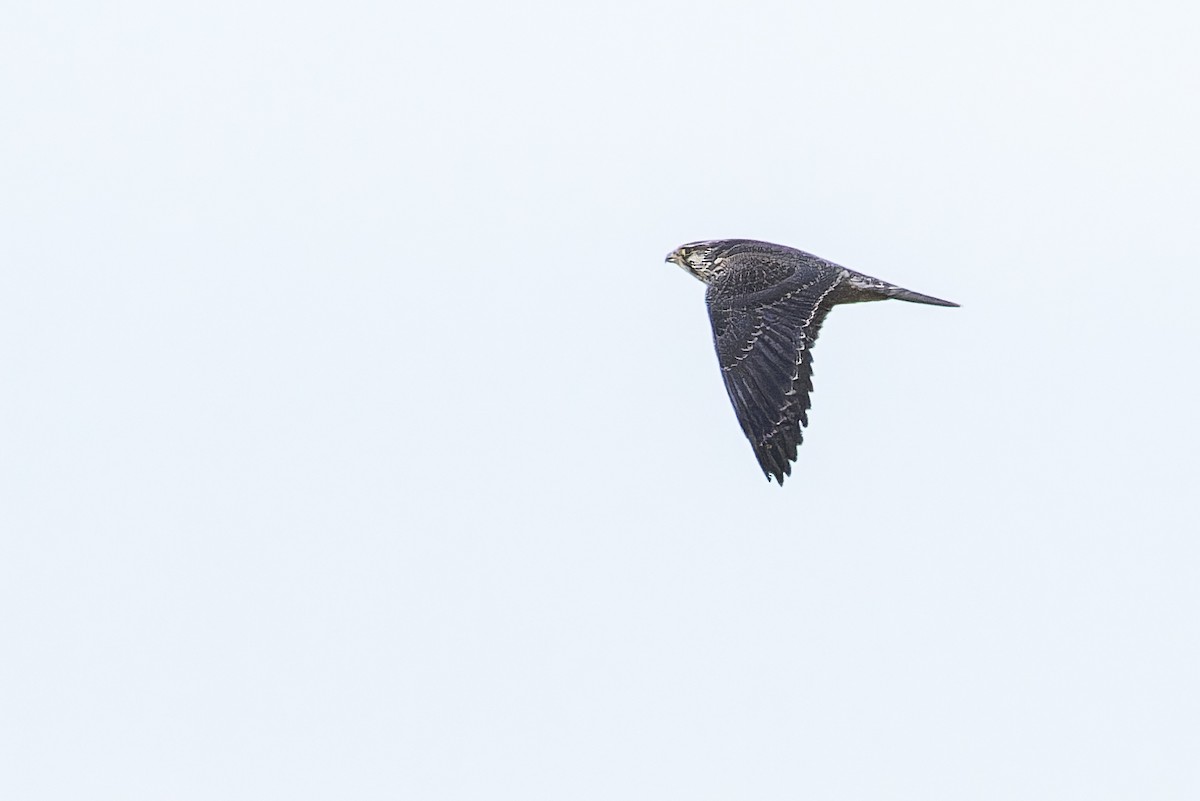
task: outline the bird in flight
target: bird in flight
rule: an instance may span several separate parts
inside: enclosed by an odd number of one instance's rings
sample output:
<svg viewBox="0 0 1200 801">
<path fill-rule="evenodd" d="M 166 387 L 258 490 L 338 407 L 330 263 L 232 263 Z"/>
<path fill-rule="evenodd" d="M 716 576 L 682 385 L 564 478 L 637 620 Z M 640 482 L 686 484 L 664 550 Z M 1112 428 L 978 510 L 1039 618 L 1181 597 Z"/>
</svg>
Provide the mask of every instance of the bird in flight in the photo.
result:
<svg viewBox="0 0 1200 801">
<path fill-rule="evenodd" d="M 706 299 L 724 384 L 740 424 L 769 482 L 773 477 L 781 486 L 795 460 L 810 406 L 813 346 L 820 328 L 833 305 L 891 299 L 955 308 L 958 304 L 910 291 L 793 248 L 749 239 L 724 239 L 688 243 L 671 252 L 665 260 L 677 264 L 707 285 Z"/>
</svg>

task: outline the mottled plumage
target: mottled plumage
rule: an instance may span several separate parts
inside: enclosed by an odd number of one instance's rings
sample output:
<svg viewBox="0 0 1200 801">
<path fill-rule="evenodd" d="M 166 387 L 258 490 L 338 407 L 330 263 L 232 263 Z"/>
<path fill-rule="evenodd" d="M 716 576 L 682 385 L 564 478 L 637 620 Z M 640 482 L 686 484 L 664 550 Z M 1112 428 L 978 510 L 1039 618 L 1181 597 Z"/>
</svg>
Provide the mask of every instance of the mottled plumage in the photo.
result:
<svg viewBox="0 0 1200 801">
<path fill-rule="evenodd" d="M 823 322 L 834 304 L 893 299 L 942 306 L 959 305 L 908 290 L 853 271 L 800 250 L 755 240 L 731 239 L 689 243 L 673 251 L 666 259 L 684 268 L 707 285 L 706 298 L 724 383 L 739 421 L 765 474 L 782 484 L 796 458 L 810 406 L 813 346 Z"/>
</svg>

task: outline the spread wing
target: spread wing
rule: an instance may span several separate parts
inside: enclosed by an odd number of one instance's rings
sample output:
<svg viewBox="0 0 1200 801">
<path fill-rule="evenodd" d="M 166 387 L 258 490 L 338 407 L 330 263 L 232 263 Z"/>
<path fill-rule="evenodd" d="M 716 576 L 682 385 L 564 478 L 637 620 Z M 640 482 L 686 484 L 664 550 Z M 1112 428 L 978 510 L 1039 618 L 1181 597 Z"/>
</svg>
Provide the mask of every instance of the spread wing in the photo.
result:
<svg viewBox="0 0 1200 801">
<path fill-rule="evenodd" d="M 827 299 L 846 274 L 840 269 L 811 270 L 766 289 L 733 297 L 722 297 L 723 293 L 709 293 L 709 312 L 724 382 L 739 421 L 765 474 L 782 484 L 796 457 L 810 406 L 813 344 L 832 303 Z"/>
</svg>

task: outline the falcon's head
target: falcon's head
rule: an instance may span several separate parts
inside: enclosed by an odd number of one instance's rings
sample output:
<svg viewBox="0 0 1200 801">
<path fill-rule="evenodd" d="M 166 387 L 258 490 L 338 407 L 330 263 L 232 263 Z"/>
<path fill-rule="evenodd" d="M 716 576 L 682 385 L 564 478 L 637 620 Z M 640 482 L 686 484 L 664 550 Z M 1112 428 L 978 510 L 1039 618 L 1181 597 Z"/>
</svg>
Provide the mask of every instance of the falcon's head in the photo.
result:
<svg viewBox="0 0 1200 801">
<path fill-rule="evenodd" d="M 678 265 L 706 284 L 712 283 L 724 270 L 724 260 L 719 256 L 718 252 L 720 245 L 724 244 L 726 240 L 710 240 L 689 243 L 681 246 L 673 251 L 666 257 L 666 261 Z"/>
</svg>

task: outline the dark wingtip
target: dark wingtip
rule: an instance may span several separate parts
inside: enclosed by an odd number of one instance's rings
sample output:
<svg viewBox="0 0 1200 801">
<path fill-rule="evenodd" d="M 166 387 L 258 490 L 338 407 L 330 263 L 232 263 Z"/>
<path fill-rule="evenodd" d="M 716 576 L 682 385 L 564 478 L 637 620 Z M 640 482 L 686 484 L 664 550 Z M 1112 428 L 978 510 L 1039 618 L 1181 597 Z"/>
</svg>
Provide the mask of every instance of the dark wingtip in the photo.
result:
<svg viewBox="0 0 1200 801">
<path fill-rule="evenodd" d="M 786 458 L 786 455 L 780 454 L 771 454 L 776 457 L 771 465 L 761 464 L 762 468 L 768 482 L 774 481 L 781 487 L 785 480 L 791 473 L 791 461 Z"/>
</svg>

